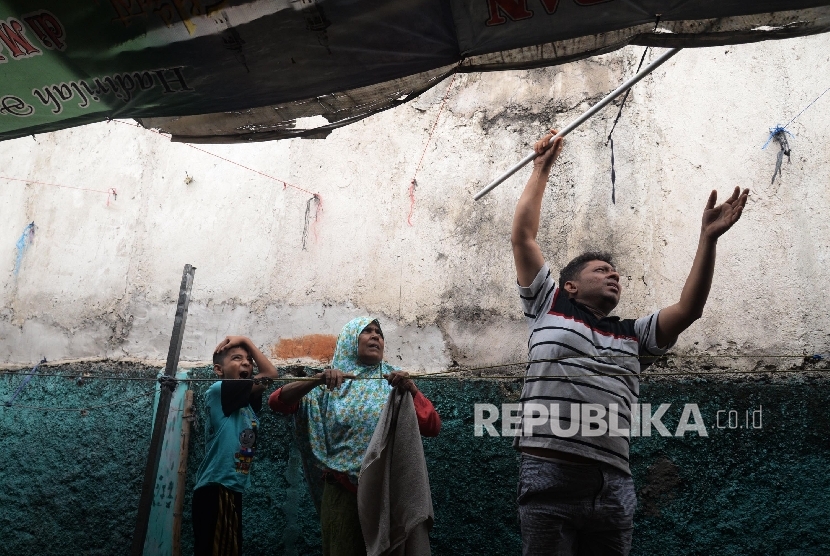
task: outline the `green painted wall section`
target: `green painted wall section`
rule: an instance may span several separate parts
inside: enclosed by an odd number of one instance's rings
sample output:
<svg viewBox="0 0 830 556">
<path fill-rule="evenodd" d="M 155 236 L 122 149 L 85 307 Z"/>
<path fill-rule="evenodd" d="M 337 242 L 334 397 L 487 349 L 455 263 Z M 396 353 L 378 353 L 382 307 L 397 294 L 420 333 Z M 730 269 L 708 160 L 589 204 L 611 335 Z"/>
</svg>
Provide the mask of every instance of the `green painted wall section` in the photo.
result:
<svg viewBox="0 0 830 556">
<path fill-rule="evenodd" d="M 22 380 L 22 376 L 2 375 L 0 382 L 0 452 L 6 461 L 0 482 L 0 554 L 36 554 L 44 556 L 76 554 L 108 556 L 128 553 L 134 524 L 151 426 L 153 382 L 116 382 L 88 380 L 80 386 L 75 378 L 35 377 L 20 394 L 15 403 L 29 406 L 75 408 L 114 404 L 98 409 L 89 409 L 88 414 L 2 407 Z M 76 378 L 87 372 L 102 372 L 130 377 L 138 375 L 155 376 L 158 370 L 130 365 L 44 367 L 41 372 L 73 374 Z"/>
<path fill-rule="evenodd" d="M 643 403 L 672 403 L 663 421 L 673 433 L 685 403 L 697 403 L 710 436 L 702 438 L 691 432 L 683 438 L 645 437 L 632 439 L 632 466 L 639 497 L 633 554 L 829 554 L 830 546 L 830 380 L 815 374 L 753 380 L 679 380 L 644 381 L 641 391 Z M 159 369 L 132 364 L 105 363 L 50 367 L 43 372 L 69 374 L 74 378 L 36 377 L 15 402 L 38 407 L 90 408 L 86 414 L 11 407 L 0 409 L 0 451 L 8 461 L 0 481 L 0 554 L 103 555 L 128 554 L 151 427 L 153 382 L 85 380 L 81 385 L 74 379 L 86 372 L 137 378 L 153 378 Z M 434 555 L 520 554 L 520 545 L 514 501 L 517 478 L 517 457 L 508 438 L 473 436 L 474 403 L 508 404 L 518 398 L 520 381 L 422 381 L 421 386 L 443 417 L 444 427 L 439 438 L 424 440 L 435 508 Z M 251 490 L 244 495 L 244 530 L 247 554 L 319 555 L 317 518 L 304 485 L 297 454 L 292 445 L 289 419 L 265 411 Z M 183 537 L 185 555 L 191 550 L 189 499 L 195 471 L 204 452 L 201 424 L 193 430 Z M 23 378 L 23 373 L 0 375 L 0 403 L 5 402 Z M 717 411 L 735 410 L 732 424 L 746 426 L 748 409 L 750 428 L 716 429 Z M 752 411 L 762 410 L 761 429 L 752 429 Z M 196 404 L 207 383 L 196 383 Z M 209 377 L 209 369 L 200 369 L 195 376 Z M 721 424 L 728 425 L 728 413 L 721 413 Z"/>
</svg>

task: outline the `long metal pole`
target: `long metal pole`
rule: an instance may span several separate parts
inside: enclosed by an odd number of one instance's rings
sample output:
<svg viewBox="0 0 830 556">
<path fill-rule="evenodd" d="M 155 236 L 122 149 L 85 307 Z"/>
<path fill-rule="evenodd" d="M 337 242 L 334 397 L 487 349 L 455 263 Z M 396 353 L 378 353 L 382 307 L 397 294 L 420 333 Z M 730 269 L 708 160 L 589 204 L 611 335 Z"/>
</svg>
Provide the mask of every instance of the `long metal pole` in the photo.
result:
<svg viewBox="0 0 830 556">
<path fill-rule="evenodd" d="M 148 527 L 151 508 L 155 492 L 155 486 L 168 414 L 172 396 L 172 391 L 166 384 L 162 384 L 155 419 L 147 460 L 138 511 L 138 515 L 132 541 L 131 556 L 142 556 Z M 174 380 L 177 370 L 195 271 L 195 267 L 186 263 L 183 272 L 173 329 L 167 359 L 164 376 Z"/>
<path fill-rule="evenodd" d="M 556 138 L 563 137 L 578 127 L 620 95 L 629 89 L 680 51 L 678 47 L 667 51 L 638 73 L 620 86 L 557 133 L 551 140 L 552 143 Z M 536 152 L 532 152 L 523 159 L 489 184 L 475 195 L 473 199 L 478 200 L 537 157 Z"/>
</svg>

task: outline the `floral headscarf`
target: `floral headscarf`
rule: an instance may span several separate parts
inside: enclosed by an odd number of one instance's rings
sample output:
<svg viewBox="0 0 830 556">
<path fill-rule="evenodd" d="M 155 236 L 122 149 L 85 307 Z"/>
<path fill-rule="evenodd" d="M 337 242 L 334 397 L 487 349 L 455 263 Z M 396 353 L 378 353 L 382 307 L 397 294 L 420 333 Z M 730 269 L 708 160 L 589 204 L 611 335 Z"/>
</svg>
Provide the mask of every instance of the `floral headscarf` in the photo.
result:
<svg viewBox="0 0 830 556">
<path fill-rule="evenodd" d="M 400 369 L 382 361 L 373 367 L 358 363 L 358 337 L 367 326 L 378 320 L 371 317 L 358 317 L 346 324 L 338 337 L 331 367 L 361 379 L 374 377 L 368 380 L 357 380 L 347 379 L 339 389 L 330 391 L 321 385 L 304 397 L 295 418 L 295 432 L 312 496 L 318 508 L 322 495 L 322 485 L 320 479 L 324 470 L 332 470 L 347 474 L 352 482 L 356 484 L 364 455 L 370 441 L 391 387 L 381 376 Z"/>
</svg>

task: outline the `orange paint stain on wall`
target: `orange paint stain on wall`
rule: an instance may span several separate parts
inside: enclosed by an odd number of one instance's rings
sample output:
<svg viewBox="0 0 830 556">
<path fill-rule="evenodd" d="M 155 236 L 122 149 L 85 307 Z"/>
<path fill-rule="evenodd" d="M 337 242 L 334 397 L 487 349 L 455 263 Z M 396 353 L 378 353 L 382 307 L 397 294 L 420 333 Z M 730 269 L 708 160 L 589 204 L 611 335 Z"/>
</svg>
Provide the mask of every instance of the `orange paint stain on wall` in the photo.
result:
<svg viewBox="0 0 830 556">
<path fill-rule="evenodd" d="M 279 359 L 309 358 L 320 361 L 331 361 L 336 345 L 337 336 L 333 335 L 312 334 L 295 338 L 287 338 L 281 339 L 272 349 L 272 356 Z"/>
</svg>

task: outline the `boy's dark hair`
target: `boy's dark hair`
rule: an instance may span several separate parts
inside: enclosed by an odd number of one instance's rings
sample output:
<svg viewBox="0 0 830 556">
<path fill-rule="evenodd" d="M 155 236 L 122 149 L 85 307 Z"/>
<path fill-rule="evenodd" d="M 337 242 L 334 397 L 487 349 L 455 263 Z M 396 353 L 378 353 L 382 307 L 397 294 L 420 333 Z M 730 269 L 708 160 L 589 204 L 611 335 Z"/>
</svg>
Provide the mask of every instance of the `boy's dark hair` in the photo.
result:
<svg viewBox="0 0 830 556">
<path fill-rule="evenodd" d="M 575 280 L 579 274 L 589 262 L 596 260 L 605 262 L 614 267 L 612 256 L 606 252 L 599 252 L 589 251 L 581 254 L 569 262 L 565 267 L 561 269 L 559 276 L 559 287 L 563 289 L 565 282 Z"/>
<path fill-rule="evenodd" d="M 213 353 L 213 364 L 221 366 L 224 364 L 225 359 L 229 352 L 231 348 L 227 348 L 217 353 Z M 241 346 L 234 346 L 234 348 L 238 347 L 243 349 L 248 355 L 248 357 L 252 357 L 250 351 L 246 347 L 239 345 Z"/>
</svg>

